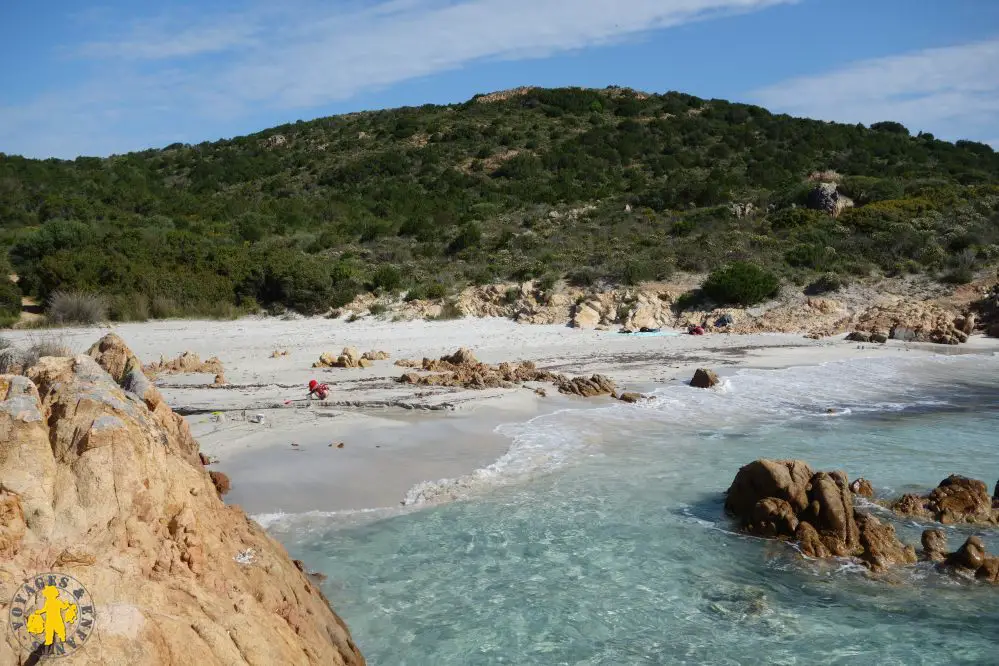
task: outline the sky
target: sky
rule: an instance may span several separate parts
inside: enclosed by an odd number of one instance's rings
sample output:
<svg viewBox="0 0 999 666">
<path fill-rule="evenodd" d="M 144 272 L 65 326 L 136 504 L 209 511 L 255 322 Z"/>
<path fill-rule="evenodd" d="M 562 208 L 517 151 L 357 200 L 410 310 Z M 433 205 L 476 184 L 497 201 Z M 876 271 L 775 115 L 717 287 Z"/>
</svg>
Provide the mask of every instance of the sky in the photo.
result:
<svg viewBox="0 0 999 666">
<path fill-rule="evenodd" d="M 946 140 L 971 139 L 999 147 L 999 0 L 333 0 L 163 0 L 159 2 L 51 0 L 0 0 L 0 152 L 42 158 L 111 155 L 179 142 L 192 144 L 251 133 L 284 123 L 362 110 L 465 101 L 474 95 L 526 85 L 602 87 L 615 84 L 651 92 L 675 91 L 760 105 L 780 113 L 854 123 L 894 120 Z"/>
</svg>

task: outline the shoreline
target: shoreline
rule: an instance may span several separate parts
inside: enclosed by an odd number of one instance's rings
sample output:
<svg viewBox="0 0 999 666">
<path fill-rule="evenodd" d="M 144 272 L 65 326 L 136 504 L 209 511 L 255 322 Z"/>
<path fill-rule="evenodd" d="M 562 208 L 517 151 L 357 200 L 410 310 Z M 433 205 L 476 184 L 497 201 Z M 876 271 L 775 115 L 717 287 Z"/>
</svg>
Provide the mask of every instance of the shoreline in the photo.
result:
<svg viewBox="0 0 999 666">
<path fill-rule="evenodd" d="M 514 443 L 495 429 L 502 424 L 517 424 L 563 409 L 585 409 L 620 403 L 609 398 L 575 398 L 562 395 L 546 384 L 547 397 L 538 397 L 531 388 L 474 390 L 406 385 L 395 381 L 405 370 L 392 364 L 399 359 L 435 358 L 467 346 L 484 363 L 531 360 L 540 368 L 571 375 L 605 374 L 616 382 L 619 390 L 647 392 L 689 380 L 697 367 L 710 367 L 724 377 L 742 369 L 772 370 L 852 359 L 928 357 L 999 352 L 999 340 L 976 336 L 960 347 L 914 343 L 858 344 L 838 337 L 815 340 L 789 333 L 640 336 L 546 325 L 526 325 L 496 318 L 427 322 L 409 322 L 249 319 L 226 322 L 169 321 L 117 326 L 113 328 L 145 363 L 189 351 L 222 359 L 228 384 L 212 389 L 212 375 L 163 375 L 156 382 L 170 406 L 184 414 L 204 453 L 219 460 L 210 467 L 232 477 L 232 490 L 226 502 L 241 505 L 250 515 L 328 513 L 399 510 L 408 492 L 422 484 L 465 478 L 499 461 Z M 311 364 L 324 352 L 337 353 L 346 346 L 388 352 L 391 358 L 364 369 L 311 369 Z M 284 406 L 286 400 L 303 397 L 310 378 L 332 383 L 331 397 L 322 404 Z M 63 329 L 59 336 L 79 354 L 107 329 Z M 435 501 L 447 501 L 456 497 L 446 490 Z M 270 357 L 278 349 L 288 349 L 289 356 Z M 263 423 L 252 423 L 257 413 L 263 416 Z"/>
</svg>

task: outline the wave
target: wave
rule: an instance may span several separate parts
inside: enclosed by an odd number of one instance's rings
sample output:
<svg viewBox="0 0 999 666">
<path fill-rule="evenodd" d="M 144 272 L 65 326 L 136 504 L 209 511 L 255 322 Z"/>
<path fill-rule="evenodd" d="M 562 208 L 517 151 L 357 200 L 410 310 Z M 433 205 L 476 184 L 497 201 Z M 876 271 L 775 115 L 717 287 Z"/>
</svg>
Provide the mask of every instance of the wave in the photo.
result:
<svg viewBox="0 0 999 666">
<path fill-rule="evenodd" d="M 715 437 L 738 434 L 795 421 L 824 422 L 836 417 L 863 417 L 911 411 L 937 411 L 959 406 L 965 409 L 976 394 L 999 407 L 993 382 L 999 370 L 998 357 L 969 356 L 925 357 L 913 358 L 854 359 L 778 370 L 743 369 L 724 377 L 720 385 L 710 390 L 697 389 L 678 383 L 652 391 L 651 400 L 633 404 L 616 403 L 607 406 L 561 410 L 534 418 L 522 424 L 500 426 L 495 431 L 513 439 L 509 450 L 497 461 L 466 476 L 419 483 L 408 491 L 402 505 L 416 506 L 465 498 L 483 489 L 520 482 L 560 469 L 589 455 L 602 453 L 602 433 L 612 433 L 615 441 L 626 440 L 632 432 L 653 422 L 670 433 Z"/>
</svg>

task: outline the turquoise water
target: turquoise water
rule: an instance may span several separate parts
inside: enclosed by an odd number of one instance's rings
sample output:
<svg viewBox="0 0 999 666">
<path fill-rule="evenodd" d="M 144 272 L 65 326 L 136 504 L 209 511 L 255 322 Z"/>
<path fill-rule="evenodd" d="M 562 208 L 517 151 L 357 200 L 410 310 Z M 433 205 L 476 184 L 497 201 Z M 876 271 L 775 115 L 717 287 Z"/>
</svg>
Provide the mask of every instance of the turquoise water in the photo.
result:
<svg viewBox="0 0 999 666">
<path fill-rule="evenodd" d="M 798 457 L 819 469 L 844 469 L 852 479 L 863 474 L 885 496 L 932 486 L 952 472 L 984 479 L 991 489 L 999 478 L 999 358 L 967 357 L 925 361 L 852 362 L 774 372 L 744 371 L 729 377 L 721 391 L 698 391 L 681 385 L 662 389 L 652 404 L 561 412 L 506 430 L 525 457 L 504 469 L 523 475 L 527 459 L 543 471 L 525 479 L 495 478 L 470 499 L 359 525 L 296 523 L 293 517 L 270 528 L 306 564 L 327 574 L 326 591 L 372 666 L 476 664 L 999 664 L 999 589 L 946 577 L 921 564 L 878 579 L 845 562 L 803 562 L 786 546 L 733 533 L 722 513 L 723 493 L 740 466 L 758 457 Z M 902 539 L 918 545 L 921 526 L 896 521 Z M 950 528 L 952 549 L 975 530 Z M 981 532 L 990 550 L 999 553 L 999 533 Z"/>
</svg>

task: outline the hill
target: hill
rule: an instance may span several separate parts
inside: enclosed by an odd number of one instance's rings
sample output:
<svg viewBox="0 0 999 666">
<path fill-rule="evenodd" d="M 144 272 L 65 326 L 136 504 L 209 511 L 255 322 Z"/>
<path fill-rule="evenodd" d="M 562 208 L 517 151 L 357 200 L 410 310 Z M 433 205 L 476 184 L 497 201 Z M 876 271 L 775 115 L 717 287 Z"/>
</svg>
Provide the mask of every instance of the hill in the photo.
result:
<svg viewBox="0 0 999 666">
<path fill-rule="evenodd" d="M 115 318 L 222 312 L 261 306 L 316 314 L 344 304 L 363 291 L 409 291 L 410 298 L 442 296 L 462 286 L 501 280 L 626 284 L 666 278 L 675 271 L 707 272 L 740 259 L 756 263 L 782 280 L 804 285 L 825 273 L 827 284 L 866 275 L 918 273 L 959 282 L 999 260 L 999 156 L 987 145 L 966 141 L 948 143 L 888 121 L 868 127 L 794 118 L 757 107 L 675 93 L 653 94 L 613 89 L 523 89 L 476 97 L 466 103 L 359 113 L 285 125 L 231 140 L 168 147 L 102 159 L 34 160 L 0 154 L 0 238 L 24 294 L 46 300 L 57 290 L 101 291 L 109 297 Z M 825 191 L 830 213 L 806 207 L 818 180 L 836 182 Z"/>
</svg>

